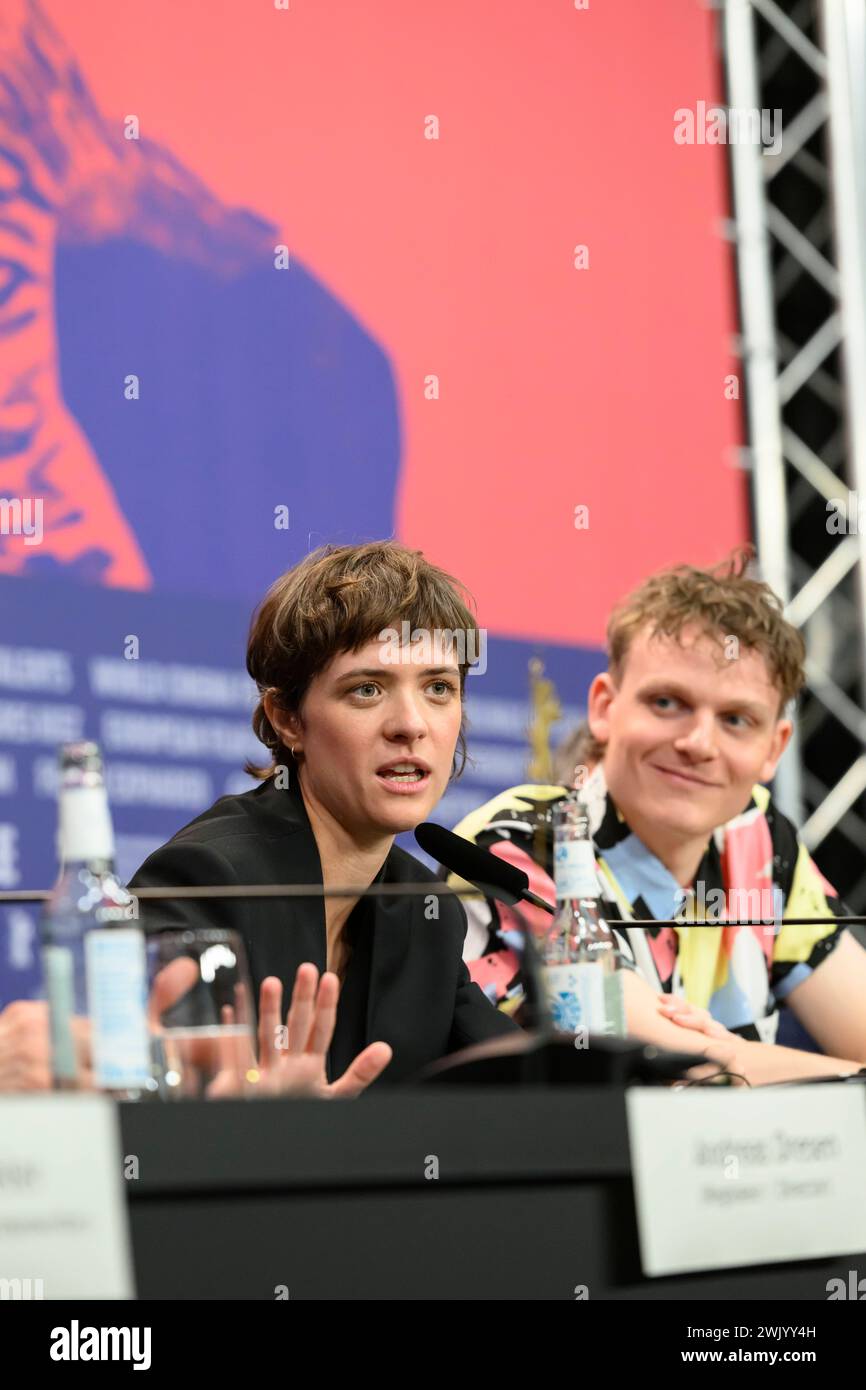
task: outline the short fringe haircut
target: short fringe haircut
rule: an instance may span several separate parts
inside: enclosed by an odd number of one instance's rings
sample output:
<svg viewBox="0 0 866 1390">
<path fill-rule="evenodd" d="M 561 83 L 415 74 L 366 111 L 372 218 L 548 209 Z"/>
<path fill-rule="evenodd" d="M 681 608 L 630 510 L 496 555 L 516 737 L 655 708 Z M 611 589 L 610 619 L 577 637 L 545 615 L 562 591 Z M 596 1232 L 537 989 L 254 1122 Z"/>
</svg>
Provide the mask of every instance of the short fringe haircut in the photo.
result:
<svg viewBox="0 0 866 1390">
<path fill-rule="evenodd" d="M 465 632 L 465 643 L 458 651 L 461 704 L 465 698 L 465 677 L 471 663 L 464 654 L 479 651 L 479 628 L 467 602 L 475 603 L 470 593 L 452 576 L 429 562 L 420 550 L 412 550 L 392 541 L 376 541 L 354 546 L 325 545 L 312 552 L 276 580 L 252 617 L 247 650 L 247 668 L 261 695 L 252 717 L 253 728 L 260 741 L 271 751 L 271 763 L 261 767 L 248 760 L 244 771 L 263 780 L 273 775 L 280 765 L 290 766 L 291 756 L 265 713 L 262 696 L 271 693 L 280 709 L 298 715 L 310 684 L 336 654 L 360 649 L 387 629 L 409 622 L 410 630 Z M 464 709 L 452 776 L 456 781 L 466 764 L 466 718 Z"/>
</svg>

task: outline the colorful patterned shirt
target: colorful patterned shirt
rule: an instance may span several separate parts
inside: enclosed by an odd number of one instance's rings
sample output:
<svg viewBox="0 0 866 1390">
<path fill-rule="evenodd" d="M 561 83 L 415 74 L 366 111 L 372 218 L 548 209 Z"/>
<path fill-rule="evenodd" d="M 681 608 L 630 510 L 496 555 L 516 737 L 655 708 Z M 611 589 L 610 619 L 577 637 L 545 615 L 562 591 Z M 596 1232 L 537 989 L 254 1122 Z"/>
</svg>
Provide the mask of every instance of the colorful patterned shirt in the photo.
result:
<svg viewBox="0 0 866 1390">
<path fill-rule="evenodd" d="M 690 899 L 665 865 L 632 832 L 610 797 L 599 763 L 580 792 L 589 812 L 605 918 L 619 924 L 615 930 L 624 966 L 638 971 L 656 991 L 682 996 L 743 1037 L 766 1042 L 776 1041 L 780 1011 L 790 994 L 832 953 L 845 929 L 844 922 L 795 925 L 788 918 L 819 917 L 844 918 L 848 911 L 807 853 L 792 823 L 778 810 L 767 787 L 755 785 L 745 811 L 714 831 L 696 875 Z M 455 832 L 526 870 L 533 891 L 553 903 L 551 807 L 569 793 L 564 786 L 526 785 L 508 789 L 465 817 Z M 523 994 L 519 965 L 522 935 L 512 910 L 490 900 L 468 899 L 465 904 L 470 924 L 464 954 L 471 976 L 500 1008 L 515 1013 Z M 521 906 L 521 913 L 535 933 L 547 932 L 551 919 L 539 909 Z M 770 926 L 732 926 L 724 919 L 769 918 Z M 679 919 L 683 924 L 640 929 L 640 919 Z M 706 913 L 713 925 L 701 924 Z"/>
</svg>

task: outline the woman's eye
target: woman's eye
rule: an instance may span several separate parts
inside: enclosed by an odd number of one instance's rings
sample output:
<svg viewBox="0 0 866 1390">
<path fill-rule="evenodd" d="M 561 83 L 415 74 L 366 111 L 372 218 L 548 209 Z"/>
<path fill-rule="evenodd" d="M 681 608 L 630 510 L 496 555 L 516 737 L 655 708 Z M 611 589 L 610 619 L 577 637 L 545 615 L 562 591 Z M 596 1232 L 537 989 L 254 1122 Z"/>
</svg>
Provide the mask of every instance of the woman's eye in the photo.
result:
<svg viewBox="0 0 866 1390">
<path fill-rule="evenodd" d="M 376 682 L 365 682 L 349 690 L 349 695 L 359 695 L 362 699 L 367 700 L 380 693 L 380 688 Z M 443 679 L 431 682 L 427 689 L 432 691 L 439 697 L 445 697 L 456 692 L 457 688 L 452 682 Z"/>
</svg>

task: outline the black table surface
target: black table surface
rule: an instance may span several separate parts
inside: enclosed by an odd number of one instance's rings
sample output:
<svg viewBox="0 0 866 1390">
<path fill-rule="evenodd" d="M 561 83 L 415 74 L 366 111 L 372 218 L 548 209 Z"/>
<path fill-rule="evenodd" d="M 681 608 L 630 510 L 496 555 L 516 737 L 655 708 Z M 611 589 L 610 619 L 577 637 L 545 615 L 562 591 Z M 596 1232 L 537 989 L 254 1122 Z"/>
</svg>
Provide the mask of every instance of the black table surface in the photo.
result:
<svg viewBox="0 0 866 1390">
<path fill-rule="evenodd" d="M 138 1296 L 145 1299 L 576 1299 L 827 1299 L 826 1281 L 866 1267 L 866 1254 L 646 1280 L 640 1268 L 623 1088 L 610 1086 L 554 1088 L 439 1088 L 386 1089 L 351 1102 L 276 1099 L 119 1105 L 124 1154 L 138 1158 L 138 1177 L 126 1182 Z"/>
</svg>

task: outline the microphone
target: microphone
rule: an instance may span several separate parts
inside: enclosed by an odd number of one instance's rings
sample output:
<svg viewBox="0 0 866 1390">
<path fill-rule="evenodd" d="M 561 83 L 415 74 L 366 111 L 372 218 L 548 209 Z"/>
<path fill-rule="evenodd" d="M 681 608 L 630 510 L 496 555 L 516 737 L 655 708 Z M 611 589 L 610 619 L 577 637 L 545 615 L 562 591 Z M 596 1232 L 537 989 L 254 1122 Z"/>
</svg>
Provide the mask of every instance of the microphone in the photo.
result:
<svg viewBox="0 0 866 1390">
<path fill-rule="evenodd" d="M 535 1031 L 526 1033 L 522 1041 L 500 1038 L 462 1050 L 426 1068 L 421 1080 L 450 1085 L 463 1084 L 594 1084 L 665 1083 L 688 1075 L 690 1068 L 700 1065 L 697 1054 L 672 1052 L 635 1039 L 591 1035 L 590 1047 L 577 1053 L 572 1039 L 554 1029 L 547 1004 L 541 959 L 528 924 L 522 923 L 524 984 Z M 512 907 L 519 920 L 518 901 L 528 901 L 555 915 L 555 909 L 528 889 L 528 876 L 518 868 L 435 823 L 425 822 L 416 827 L 414 834 L 420 847 L 440 864 L 477 888 L 486 896 Z"/>
<path fill-rule="evenodd" d="M 529 889 L 528 875 L 515 866 L 436 823 L 426 821 L 415 828 L 415 837 L 421 849 L 449 870 L 473 885 L 488 896 L 511 907 L 523 900 L 555 916 L 555 908 Z"/>
<path fill-rule="evenodd" d="M 547 1035 L 554 1031 L 546 999 L 542 969 L 532 932 L 519 913 L 517 902 L 528 901 L 554 915 L 556 911 L 543 899 L 529 890 L 527 874 L 497 856 L 433 822 L 425 822 L 416 827 L 414 833 L 419 846 L 440 864 L 474 886 L 487 896 L 513 908 L 520 924 L 523 940 L 522 959 L 527 1006 L 533 1025 Z"/>
</svg>

